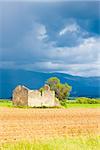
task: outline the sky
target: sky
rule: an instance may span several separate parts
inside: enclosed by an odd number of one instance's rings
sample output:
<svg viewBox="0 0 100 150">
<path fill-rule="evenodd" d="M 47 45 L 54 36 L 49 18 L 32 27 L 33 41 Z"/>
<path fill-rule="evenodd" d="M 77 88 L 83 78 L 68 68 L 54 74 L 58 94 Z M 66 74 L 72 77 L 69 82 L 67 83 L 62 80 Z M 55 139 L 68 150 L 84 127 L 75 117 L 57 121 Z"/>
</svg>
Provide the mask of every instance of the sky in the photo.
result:
<svg viewBox="0 0 100 150">
<path fill-rule="evenodd" d="M 86 1 L 88 0 L 82 1 L 83 0 L 77 1 L 52 1 L 46 0 L 37 2 L 32 0 L 28 1 L 15 1 L 3 0 L 5 1 L 0 0 L 0 69 L 18 69 L 34 71 L 49 72 L 60 72 L 75 75 L 88 77 L 89 76 L 100 76 L 100 15 L 100 2 L 95 0 L 96 1 Z"/>
</svg>

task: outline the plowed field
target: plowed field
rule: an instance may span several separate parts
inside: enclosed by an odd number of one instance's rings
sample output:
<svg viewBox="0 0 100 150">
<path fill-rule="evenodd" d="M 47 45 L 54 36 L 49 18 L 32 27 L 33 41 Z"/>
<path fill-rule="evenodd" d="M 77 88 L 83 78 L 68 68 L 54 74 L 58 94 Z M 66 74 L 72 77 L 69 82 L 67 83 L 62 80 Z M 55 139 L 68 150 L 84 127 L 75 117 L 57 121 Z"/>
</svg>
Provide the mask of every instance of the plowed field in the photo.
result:
<svg viewBox="0 0 100 150">
<path fill-rule="evenodd" d="M 10 108 L 2 108 L 4 107 L 0 108 L 0 142 L 5 142 L 14 141 L 22 139 L 30 139 L 41 138 L 61 136 L 72 135 L 72 136 L 81 134 L 86 135 L 90 133 L 96 134 L 100 134 L 100 109 L 82 109 L 56 109 L 30 109 Z"/>
</svg>

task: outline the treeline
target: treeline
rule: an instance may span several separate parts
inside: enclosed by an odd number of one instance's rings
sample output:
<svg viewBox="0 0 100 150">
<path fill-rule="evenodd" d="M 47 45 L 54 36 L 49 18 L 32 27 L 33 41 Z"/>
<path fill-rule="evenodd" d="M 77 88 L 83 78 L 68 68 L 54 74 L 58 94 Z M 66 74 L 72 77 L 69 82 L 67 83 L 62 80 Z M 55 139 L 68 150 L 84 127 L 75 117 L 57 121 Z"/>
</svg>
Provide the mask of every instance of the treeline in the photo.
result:
<svg viewBox="0 0 100 150">
<path fill-rule="evenodd" d="M 77 98 L 76 99 L 76 103 L 85 104 L 100 104 L 100 100 L 98 99 L 91 98 L 83 97 L 79 97 Z"/>
</svg>

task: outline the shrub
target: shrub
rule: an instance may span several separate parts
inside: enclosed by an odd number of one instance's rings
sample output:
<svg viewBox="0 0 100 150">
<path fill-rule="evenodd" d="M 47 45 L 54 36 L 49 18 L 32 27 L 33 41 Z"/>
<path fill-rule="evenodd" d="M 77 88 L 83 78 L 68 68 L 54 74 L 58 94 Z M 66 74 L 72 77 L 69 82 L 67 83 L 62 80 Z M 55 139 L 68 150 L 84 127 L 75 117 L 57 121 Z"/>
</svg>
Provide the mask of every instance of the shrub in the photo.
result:
<svg viewBox="0 0 100 150">
<path fill-rule="evenodd" d="M 85 104 L 100 104 L 100 100 L 96 99 L 89 98 L 83 97 L 78 97 L 80 98 L 76 98 L 76 103 Z"/>
</svg>

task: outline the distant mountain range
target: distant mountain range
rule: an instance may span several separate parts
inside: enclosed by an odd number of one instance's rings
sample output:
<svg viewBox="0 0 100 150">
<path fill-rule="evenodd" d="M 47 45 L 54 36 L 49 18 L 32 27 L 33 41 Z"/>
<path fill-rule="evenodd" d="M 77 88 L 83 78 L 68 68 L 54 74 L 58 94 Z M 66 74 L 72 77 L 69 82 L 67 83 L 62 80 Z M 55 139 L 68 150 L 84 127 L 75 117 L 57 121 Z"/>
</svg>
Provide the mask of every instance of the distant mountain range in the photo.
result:
<svg viewBox="0 0 100 150">
<path fill-rule="evenodd" d="M 95 97 L 100 97 L 100 77 L 85 77 L 73 76 L 68 74 L 60 73 L 50 73 L 38 72 L 22 70 L 7 70 L 1 69 L 0 72 L 0 98 L 11 98 L 13 89 L 18 85 L 24 85 L 31 89 L 38 89 L 43 86 L 46 80 L 51 77 L 58 77 L 61 81 L 63 83 L 67 82 L 68 84 L 72 86 L 71 96 L 74 97 L 78 96 Z"/>
</svg>

